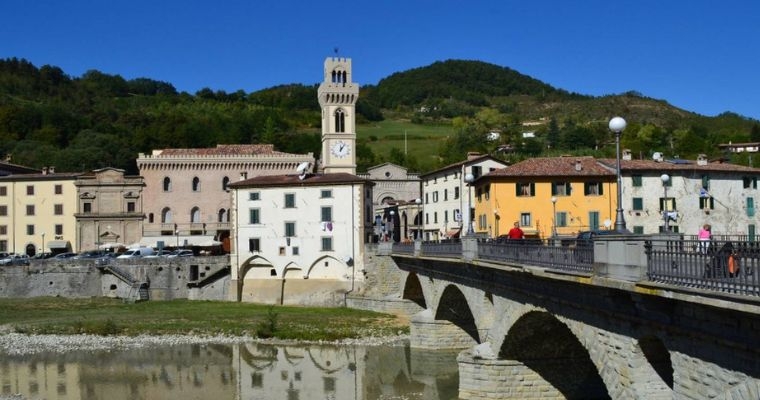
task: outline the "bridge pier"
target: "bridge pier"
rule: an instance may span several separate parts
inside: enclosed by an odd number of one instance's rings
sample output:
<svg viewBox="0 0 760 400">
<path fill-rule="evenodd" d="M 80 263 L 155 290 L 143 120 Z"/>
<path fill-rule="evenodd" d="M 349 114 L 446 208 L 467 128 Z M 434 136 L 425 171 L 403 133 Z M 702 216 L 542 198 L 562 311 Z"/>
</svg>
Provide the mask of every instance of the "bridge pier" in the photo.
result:
<svg viewBox="0 0 760 400">
<path fill-rule="evenodd" d="M 447 320 L 436 320 L 431 309 L 426 309 L 412 316 L 410 323 L 410 347 L 424 349 L 464 349 L 478 344 L 474 337 L 454 323 Z"/>
<path fill-rule="evenodd" d="M 465 400 L 492 399 L 565 399 L 566 397 L 550 383 L 524 364 L 516 360 L 475 358 L 471 351 L 463 351 L 457 358 L 459 369 L 459 399 Z"/>
</svg>

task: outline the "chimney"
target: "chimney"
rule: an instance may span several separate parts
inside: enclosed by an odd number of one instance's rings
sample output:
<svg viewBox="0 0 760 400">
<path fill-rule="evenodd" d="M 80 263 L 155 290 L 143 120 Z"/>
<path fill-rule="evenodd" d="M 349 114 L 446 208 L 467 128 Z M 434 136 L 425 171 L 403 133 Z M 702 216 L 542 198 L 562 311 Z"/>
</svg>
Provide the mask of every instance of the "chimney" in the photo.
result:
<svg viewBox="0 0 760 400">
<path fill-rule="evenodd" d="M 630 149 L 623 149 L 622 154 L 622 159 L 625 160 L 631 160 L 632 158 L 632 154 Z"/>
<path fill-rule="evenodd" d="M 482 154 L 477 152 L 468 152 L 467 155 L 467 160 L 469 161 L 478 158 L 482 156 Z"/>
<path fill-rule="evenodd" d="M 48 173 L 48 167 L 42 167 L 42 175 L 47 175 Z"/>
<path fill-rule="evenodd" d="M 54 174 L 55 172 L 55 166 L 50 166 L 48 167 L 48 171 L 50 174 Z"/>
<path fill-rule="evenodd" d="M 708 164 L 708 160 L 706 155 L 704 154 L 699 154 L 697 158 L 697 165 L 701 166 L 705 166 Z"/>
<path fill-rule="evenodd" d="M 241 171 L 240 174 L 240 180 L 242 181 L 247 179 L 247 172 L 245 171 Z"/>
<path fill-rule="evenodd" d="M 575 163 L 575 170 L 577 171 L 581 171 L 582 169 L 582 164 L 581 160 L 576 160 Z"/>
</svg>

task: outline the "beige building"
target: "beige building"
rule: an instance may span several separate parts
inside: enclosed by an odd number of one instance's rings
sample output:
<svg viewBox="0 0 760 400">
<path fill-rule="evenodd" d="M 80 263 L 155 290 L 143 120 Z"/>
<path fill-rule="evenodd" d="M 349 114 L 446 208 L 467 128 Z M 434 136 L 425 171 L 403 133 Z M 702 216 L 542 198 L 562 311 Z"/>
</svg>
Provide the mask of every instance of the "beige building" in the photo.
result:
<svg viewBox="0 0 760 400">
<path fill-rule="evenodd" d="M 79 204 L 75 215 L 76 219 L 76 233 L 79 250 L 86 250 L 115 248 L 137 242 L 142 238 L 142 224 L 145 216 L 143 212 L 142 193 L 145 185 L 142 176 L 125 176 L 123 170 L 112 168 L 100 169 L 78 176 L 75 182 Z"/>
<path fill-rule="evenodd" d="M 150 154 L 139 153 L 137 165 L 145 183 L 143 194 L 143 210 L 146 216 L 143 226 L 143 237 L 140 244 L 155 246 L 162 241 L 166 247 L 189 245 L 206 245 L 221 242 L 227 246 L 231 228 L 230 219 L 231 198 L 227 185 L 231 182 L 261 176 L 296 173 L 297 166 L 307 161 L 313 165 L 315 161 L 312 154 L 293 154 L 275 151 L 272 144 L 242 144 L 238 145 L 218 145 L 214 148 L 172 149 L 155 150 Z"/>
<path fill-rule="evenodd" d="M 55 173 L 53 169 L 44 168 L 42 173 L 9 175 L 0 177 L 0 252 L 10 252 L 31 255 L 45 251 L 54 251 L 58 252 L 75 250 L 79 248 L 76 230 L 77 191 L 75 182 L 80 173 Z"/>
</svg>

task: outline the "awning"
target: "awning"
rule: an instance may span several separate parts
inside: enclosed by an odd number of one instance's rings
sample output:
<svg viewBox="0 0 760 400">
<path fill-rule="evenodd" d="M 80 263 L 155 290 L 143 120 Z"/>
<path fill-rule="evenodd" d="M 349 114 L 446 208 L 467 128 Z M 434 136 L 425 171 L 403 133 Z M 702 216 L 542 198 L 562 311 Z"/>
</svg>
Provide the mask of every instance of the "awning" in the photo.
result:
<svg viewBox="0 0 760 400">
<path fill-rule="evenodd" d="M 456 229 L 450 230 L 446 232 L 447 239 L 448 238 L 458 238 L 460 233 L 460 229 L 458 228 Z"/>
<path fill-rule="evenodd" d="M 196 246 L 205 247 L 215 245 L 212 243 L 216 243 L 220 244 L 220 242 L 214 241 L 214 237 L 209 235 L 169 236 L 164 236 L 144 237 L 139 241 L 140 245 L 154 248 L 158 247 L 158 242 L 163 240 L 163 247 L 171 247 Z"/>
<path fill-rule="evenodd" d="M 47 247 L 50 249 L 70 249 L 71 245 L 69 241 L 65 240 L 54 240 L 47 242 Z"/>
</svg>

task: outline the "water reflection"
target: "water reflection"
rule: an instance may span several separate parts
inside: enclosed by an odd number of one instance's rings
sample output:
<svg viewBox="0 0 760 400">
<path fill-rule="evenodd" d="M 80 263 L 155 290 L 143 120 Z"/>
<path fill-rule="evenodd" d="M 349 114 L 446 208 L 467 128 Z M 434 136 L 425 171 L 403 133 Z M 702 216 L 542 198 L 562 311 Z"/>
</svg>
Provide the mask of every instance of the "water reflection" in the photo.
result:
<svg viewBox="0 0 760 400">
<path fill-rule="evenodd" d="M 457 398 L 458 372 L 455 352 L 437 352 L 414 350 L 401 346 L 380 346 L 280 345 L 245 343 L 246 344 L 188 345 L 143 348 L 124 351 L 74 352 L 62 354 L 41 354 L 22 356 L 1 355 L 0 361 L 0 398 L 47 399 L 106 399 L 110 400 L 157 399 L 285 399 L 290 400 L 329 399 L 415 399 L 448 400 Z"/>
</svg>

